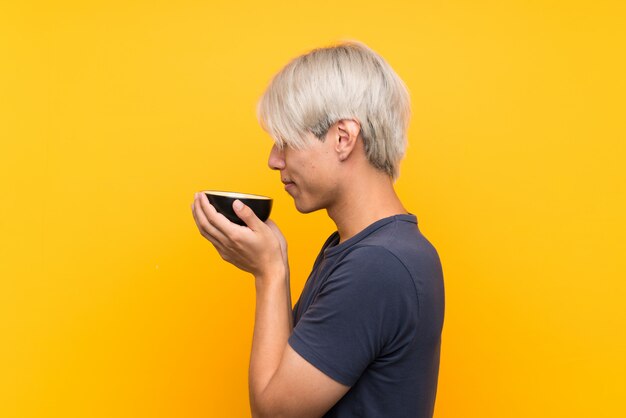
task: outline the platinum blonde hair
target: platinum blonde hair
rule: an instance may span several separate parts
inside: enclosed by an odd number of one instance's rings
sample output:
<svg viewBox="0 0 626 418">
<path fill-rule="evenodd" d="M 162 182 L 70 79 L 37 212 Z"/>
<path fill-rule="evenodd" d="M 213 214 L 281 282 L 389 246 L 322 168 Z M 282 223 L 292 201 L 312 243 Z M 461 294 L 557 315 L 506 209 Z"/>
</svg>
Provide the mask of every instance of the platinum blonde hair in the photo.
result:
<svg viewBox="0 0 626 418">
<path fill-rule="evenodd" d="M 355 119 L 360 123 L 366 156 L 372 165 L 386 173 L 395 180 L 399 174 L 399 164 L 406 150 L 408 125 L 410 117 L 410 97 L 406 85 L 383 58 L 363 43 L 355 41 L 348 41 L 337 45 L 313 50 L 292 60 L 276 74 L 258 103 L 257 114 L 260 125 L 274 140 L 278 147 L 289 146 L 300 150 L 306 146 L 308 132 L 323 141 L 331 125 L 343 119 Z"/>
</svg>

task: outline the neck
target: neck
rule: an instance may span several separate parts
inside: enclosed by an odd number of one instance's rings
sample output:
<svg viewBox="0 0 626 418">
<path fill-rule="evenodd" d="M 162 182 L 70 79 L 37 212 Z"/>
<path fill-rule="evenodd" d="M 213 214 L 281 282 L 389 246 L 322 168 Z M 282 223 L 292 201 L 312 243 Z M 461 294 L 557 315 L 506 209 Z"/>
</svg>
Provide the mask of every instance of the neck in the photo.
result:
<svg viewBox="0 0 626 418">
<path fill-rule="evenodd" d="M 370 173 L 351 182 L 346 182 L 346 188 L 339 193 L 338 199 L 332 206 L 327 208 L 329 217 L 333 220 L 337 227 L 341 242 L 347 240 L 378 220 L 395 215 L 407 213 L 394 190 L 391 178 L 377 170 L 372 170 Z"/>
</svg>

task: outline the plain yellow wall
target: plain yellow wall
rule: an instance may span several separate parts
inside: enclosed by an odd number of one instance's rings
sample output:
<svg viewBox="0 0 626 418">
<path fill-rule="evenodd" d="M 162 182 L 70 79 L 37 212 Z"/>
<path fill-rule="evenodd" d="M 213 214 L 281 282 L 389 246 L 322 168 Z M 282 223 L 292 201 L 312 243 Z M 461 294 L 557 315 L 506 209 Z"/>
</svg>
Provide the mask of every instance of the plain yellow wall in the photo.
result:
<svg viewBox="0 0 626 418">
<path fill-rule="evenodd" d="M 265 162 L 272 142 L 256 123 L 255 104 L 273 74 L 291 58 L 310 49 L 346 38 L 361 39 L 384 56 L 407 83 L 413 99 L 410 144 L 397 188 L 407 207 L 418 216 L 421 228 L 439 250 L 444 266 L 447 300 L 436 418 L 626 417 L 625 198 L 625 9 L 623 1 L 387 1 L 244 1 L 187 1 L 1 2 L 0 11 L 0 417 L 248 417 L 247 366 L 254 312 L 254 290 L 251 278 L 222 262 L 196 228 L 189 208 L 195 191 L 212 188 L 269 194 L 275 198 L 273 217 L 289 239 L 294 300 L 299 294 L 318 249 L 334 228 L 324 213 L 300 215 Z"/>
</svg>

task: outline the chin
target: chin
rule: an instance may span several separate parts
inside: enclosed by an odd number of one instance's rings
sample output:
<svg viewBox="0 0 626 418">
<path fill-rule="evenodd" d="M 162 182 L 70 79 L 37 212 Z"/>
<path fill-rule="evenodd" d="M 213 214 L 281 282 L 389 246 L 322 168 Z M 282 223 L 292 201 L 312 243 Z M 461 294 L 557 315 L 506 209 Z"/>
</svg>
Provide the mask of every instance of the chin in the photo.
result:
<svg viewBox="0 0 626 418">
<path fill-rule="evenodd" d="M 300 206 L 296 204 L 296 208 L 298 211 L 299 212 L 305 214 L 311 213 L 319 209 L 304 207 Z"/>
<path fill-rule="evenodd" d="M 299 212 L 305 214 L 311 213 L 319 210 L 323 208 L 313 205 L 308 205 L 304 203 L 298 201 L 294 199 L 295 206 L 298 211 Z"/>
</svg>

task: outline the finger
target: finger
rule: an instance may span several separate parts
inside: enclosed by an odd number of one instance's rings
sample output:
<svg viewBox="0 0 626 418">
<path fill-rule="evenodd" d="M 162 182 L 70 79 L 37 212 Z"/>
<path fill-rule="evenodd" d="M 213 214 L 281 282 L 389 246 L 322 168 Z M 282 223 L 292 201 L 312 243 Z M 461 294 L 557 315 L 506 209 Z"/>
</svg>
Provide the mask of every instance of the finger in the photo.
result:
<svg viewBox="0 0 626 418">
<path fill-rule="evenodd" d="M 278 227 L 272 220 L 269 219 L 264 223 L 268 226 L 280 243 L 281 249 L 285 256 L 287 253 L 287 242 L 284 236 Z"/>
<path fill-rule="evenodd" d="M 263 223 L 256 215 L 251 208 L 247 206 L 237 199 L 233 203 L 233 209 L 235 213 L 240 219 L 244 221 L 247 226 L 254 231 L 258 231 Z"/>
<path fill-rule="evenodd" d="M 194 201 L 193 208 L 194 218 L 199 229 L 202 235 L 209 240 L 212 244 L 216 245 L 216 242 L 222 245 L 228 240 L 223 233 L 211 223 L 206 213 L 201 201 L 201 196 L 198 196 Z M 207 209 L 215 211 L 215 209 L 207 202 L 209 206 Z"/>
<path fill-rule="evenodd" d="M 218 212 L 215 208 L 209 201 L 207 197 L 204 193 L 199 193 L 198 198 L 199 202 L 207 221 L 225 237 L 229 240 L 241 229 L 246 229 L 246 228 L 233 223 L 222 214 Z"/>
<path fill-rule="evenodd" d="M 197 227 L 201 235 L 208 240 L 214 245 L 216 244 L 217 240 L 212 236 L 205 231 L 204 221 L 201 216 L 204 216 L 199 213 L 202 211 L 197 209 L 197 203 L 195 199 L 191 206 L 193 217 Z"/>
<path fill-rule="evenodd" d="M 277 231 L 280 232 L 280 230 L 276 224 L 272 219 L 267 219 L 265 222 L 265 224 L 269 226 L 273 231 Z M 282 233 L 281 234 L 282 236 Z"/>
<path fill-rule="evenodd" d="M 202 212 L 202 209 L 197 209 L 197 199 L 192 203 L 191 207 L 194 219 L 201 235 L 209 241 L 214 247 L 218 252 L 223 259 L 227 259 L 226 255 L 226 248 L 220 241 L 216 236 L 219 236 L 220 232 L 216 229 L 214 229 L 212 236 L 209 232 L 205 231 L 206 225 L 205 227 L 204 221 L 200 220 L 204 215 Z M 215 228 L 210 225 L 209 224 L 209 228 Z"/>
<path fill-rule="evenodd" d="M 284 242 L 286 247 L 286 241 L 284 236 L 278 226 L 270 219 L 268 219 L 265 223 L 274 234 L 279 240 L 281 243 Z"/>
</svg>

